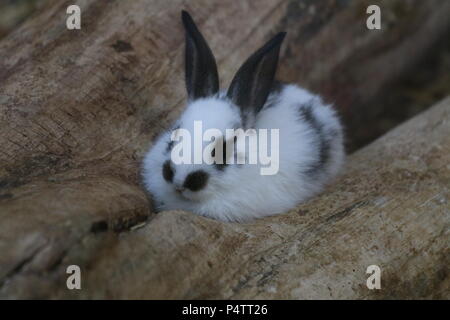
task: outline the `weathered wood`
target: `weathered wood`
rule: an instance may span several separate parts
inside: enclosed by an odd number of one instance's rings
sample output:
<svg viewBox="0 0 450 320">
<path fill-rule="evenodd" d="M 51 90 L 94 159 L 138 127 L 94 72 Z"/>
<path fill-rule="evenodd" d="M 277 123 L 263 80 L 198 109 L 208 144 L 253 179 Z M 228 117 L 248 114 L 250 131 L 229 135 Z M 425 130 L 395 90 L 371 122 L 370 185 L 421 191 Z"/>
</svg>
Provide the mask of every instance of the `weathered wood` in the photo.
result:
<svg viewBox="0 0 450 320">
<path fill-rule="evenodd" d="M 119 234 L 105 232 L 101 229 L 75 234 L 73 226 L 55 228 L 60 236 L 52 232 L 55 239 L 31 230 L 25 238 L 19 240 L 9 253 L 21 252 L 28 259 L 5 276 L 0 295 L 6 297 L 99 298 L 362 298 L 449 298 L 450 288 L 449 264 L 450 220 L 450 98 L 391 132 L 376 142 L 351 156 L 345 173 L 326 193 L 289 213 L 244 224 L 223 223 L 182 212 L 163 212 L 141 229 Z M 83 290 L 74 292 L 66 289 L 64 267 L 71 264 L 82 265 Z M 374 263 L 382 269 L 382 290 L 369 290 L 366 286 L 366 268 Z M 83 211 L 74 212 L 63 210 L 53 214 L 61 214 L 61 224 L 66 220 L 62 212 L 71 215 L 71 221 L 78 215 L 75 225 L 88 225 L 89 217 L 83 216 Z M 14 212 L 14 203 L 11 199 L 2 205 L 10 212 Z M 67 246 L 56 241 L 64 237 L 71 243 Z M 36 203 L 31 198 L 25 203 Z"/>
<path fill-rule="evenodd" d="M 330 1 L 214 1 L 171 1 L 170 8 L 165 1 L 88 1 L 82 3 L 82 31 L 65 30 L 65 2 L 49 1 L 45 9 L 0 43 L 0 297 L 66 297 L 175 298 L 262 297 L 295 298 L 448 297 L 448 181 L 448 112 L 443 104 L 353 156 L 347 174 L 324 195 L 286 215 L 242 225 L 220 223 L 180 212 L 164 213 L 150 220 L 143 229 L 129 231 L 152 215 L 145 193 L 139 186 L 139 160 L 155 135 L 180 113 L 185 96 L 182 70 L 183 34 L 179 20 L 180 8 L 192 12 L 217 57 L 222 78 L 225 85 L 245 57 L 279 29 L 290 31 L 281 58 L 280 79 L 301 83 L 336 101 L 345 119 L 354 120 L 355 111 L 363 111 L 370 119 L 370 111 L 363 109 L 388 83 L 416 62 L 449 25 L 450 3 L 439 1 L 396 1 L 384 11 L 391 18 L 386 31 L 368 32 L 365 28 L 365 7 L 360 2 Z M 384 272 L 383 291 L 369 292 L 365 287 L 365 266 L 379 263 Z M 65 266 L 73 263 L 82 266 L 84 290 L 70 293 L 65 287 Z M 410 14 L 406 20 L 397 10 Z"/>
</svg>

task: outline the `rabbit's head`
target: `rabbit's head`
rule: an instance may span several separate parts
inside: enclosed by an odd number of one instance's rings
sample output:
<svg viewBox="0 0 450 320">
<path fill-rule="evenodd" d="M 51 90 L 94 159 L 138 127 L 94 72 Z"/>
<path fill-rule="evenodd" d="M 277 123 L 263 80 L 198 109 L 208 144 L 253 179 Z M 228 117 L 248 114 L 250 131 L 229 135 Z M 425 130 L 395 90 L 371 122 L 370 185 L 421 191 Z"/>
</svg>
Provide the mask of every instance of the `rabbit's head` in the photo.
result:
<svg viewBox="0 0 450 320">
<path fill-rule="evenodd" d="M 228 179 L 240 179 L 226 174 L 230 156 L 236 158 L 236 136 L 227 136 L 227 129 L 233 130 L 241 128 L 245 130 L 253 127 L 257 115 L 262 109 L 274 87 L 274 78 L 276 71 L 280 47 L 286 33 L 279 33 L 251 56 L 247 60 L 239 69 L 233 79 L 227 91 L 220 91 L 218 72 L 216 62 L 210 48 L 189 14 L 183 10 L 182 19 L 186 34 L 185 57 L 185 78 L 188 97 L 188 102 L 185 110 L 171 132 L 170 138 L 167 142 L 166 158 L 161 169 L 165 181 L 172 186 L 174 193 L 187 200 L 200 201 L 209 197 L 214 193 L 220 192 L 220 188 L 226 188 Z M 213 137 L 206 137 L 205 141 L 195 142 L 195 136 L 200 132 L 202 136 L 207 132 L 213 133 Z M 180 143 L 189 138 L 191 143 Z M 181 158 L 189 160 L 182 163 Z M 201 159 L 195 157 L 201 154 Z"/>
</svg>

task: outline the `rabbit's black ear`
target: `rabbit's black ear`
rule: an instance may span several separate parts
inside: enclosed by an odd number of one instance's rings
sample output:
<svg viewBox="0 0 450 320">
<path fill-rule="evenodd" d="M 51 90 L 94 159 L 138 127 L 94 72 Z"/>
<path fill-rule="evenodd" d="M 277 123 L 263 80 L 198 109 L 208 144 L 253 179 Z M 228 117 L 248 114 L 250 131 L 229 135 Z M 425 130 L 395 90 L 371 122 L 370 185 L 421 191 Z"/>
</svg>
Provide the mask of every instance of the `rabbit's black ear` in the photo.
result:
<svg viewBox="0 0 450 320">
<path fill-rule="evenodd" d="M 280 48 L 286 33 L 282 31 L 274 37 L 247 59 L 247 60 L 239 69 L 233 79 L 228 90 L 227 95 L 230 100 L 244 111 L 257 113 L 261 110 L 265 103 L 271 90 L 273 84 L 277 66 Z"/>
<path fill-rule="evenodd" d="M 215 59 L 207 43 L 195 24 L 189 13 L 183 10 L 182 13 L 182 19 L 186 33 L 185 64 L 185 74 L 186 86 L 189 98 L 192 100 L 213 95 L 219 91 L 219 82 L 217 68 Z"/>
</svg>

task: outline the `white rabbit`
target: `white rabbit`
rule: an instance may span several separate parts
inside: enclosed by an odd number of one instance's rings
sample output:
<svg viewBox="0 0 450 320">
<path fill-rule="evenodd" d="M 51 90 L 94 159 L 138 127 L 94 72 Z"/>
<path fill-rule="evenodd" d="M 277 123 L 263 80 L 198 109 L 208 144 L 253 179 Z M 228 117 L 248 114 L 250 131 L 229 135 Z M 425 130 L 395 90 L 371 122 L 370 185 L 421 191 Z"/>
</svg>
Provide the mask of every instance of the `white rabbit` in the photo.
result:
<svg viewBox="0 0 450 320">
<path fill-rule="evenodd" d="M 215 59 L 208 45 L 188 13 L 183 10 L 182 19 L 186 32 L 186 50 L 185 54 L 186 84 L 189 99 L 186 109 L 170 130 L 160 135 L 145 157 L 143 163 L 143 182 L 153 198 L 157 211 L 179 209 L 226 221 L 246 221 L 287 211 L 319 192 L 338 172 L 344 159 L 343 130 L 336 114 L 330 105 L 325 105 L 319 97 L 295 85 L 280 83 L 274 80 L 280 48 L 286 33 L 279 33 L 251 56 L 239 69 L 226 92 L 219 91 L 219 81 Z M 218 146 L 211 154 L 212 159 L 220 159 L 220 155 L 215 158 L 215 150 L 220 151 L 222 145 L 233 143 L 225 140 L 225 129 L 279 129 L 279 150 L 278 173 L 271 175 L 261 175 L 262 164 L 219 164 L 191 164 L 187 163 L 175 164 L 172 157 L 175 143 L 171 138 L 173 130 L 182 128 L 194 135 L 194 121 L 202 121 L 203 130 L 214 128 L 223 132 L 224 140 L 216 140 Z"/>
</svg>

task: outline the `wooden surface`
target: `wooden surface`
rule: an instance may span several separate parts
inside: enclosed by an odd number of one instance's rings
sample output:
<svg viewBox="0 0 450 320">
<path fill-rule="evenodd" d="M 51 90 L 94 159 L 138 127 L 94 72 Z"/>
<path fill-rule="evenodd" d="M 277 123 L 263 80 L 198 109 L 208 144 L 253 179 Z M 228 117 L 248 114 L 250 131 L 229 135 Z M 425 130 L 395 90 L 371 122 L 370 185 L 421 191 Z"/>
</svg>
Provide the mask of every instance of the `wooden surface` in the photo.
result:
<svg viewBox="0 0 450 320">
<path fill-rule="evenodd" d="M 377 298 L 448 297 L 449 288 L 448 263 L 449 102 L 442 104 L 352 156 L 345 176 L 320 197 L 288 214 L 247 225 L 225 224 L 180 212 L 163 213 L 154 218 L 146 195 L 139 184 L 139 164 L 152 139 L 181 112 L 185 97 L 182 66 L 183 34 L 179 16 L 181 8 L 189 10 L 195 18 L 216 55 L 223 85 L 227 84 L 234 72 L 249 54 L 277 31 L 289 31 L 281 59 L 279 78 L 286 81 L 295 81 L 333 100 L 349 125 L 349 139 L 370 120 L 371 111 L 363 109 L 365 102 L 372 101 L 392 80 L 416 62 L 449 25 L 450 3 L 439 1 L 407 1 L 385 9 L 391 18 L 386 31 L 371 33 L 365 29 L 365 7 L 360 2 L 332 1 L 236 1 L 231 5 L 223 1 L 170 1 L 107 1 L 82 0 L 82 31 L 65 30 L 67 1 L 50 1 L 42 11 L 0 42 L 0 296 L 30 298 L 250 298 L 257 297 L 296 298 Z M 82 267 L 84 290 L 70 293 L 65 287 L 65 266 L 76 263 Z M 368 264 L 379 264 L 383 271 L 382 290 L 376 292 L 365 289 L 365 269 Z M 411 14 L 407 21 L 394 14 L 403 10 Z"/>
</svg>

